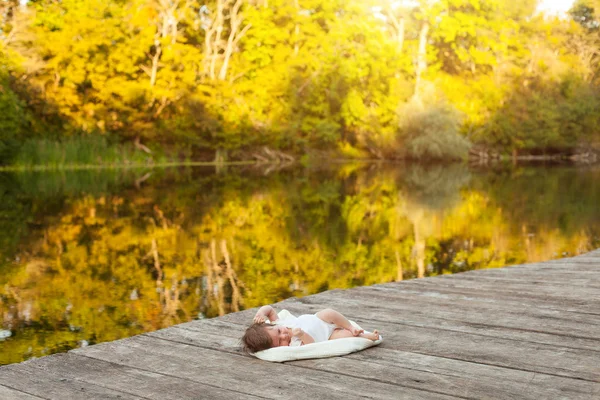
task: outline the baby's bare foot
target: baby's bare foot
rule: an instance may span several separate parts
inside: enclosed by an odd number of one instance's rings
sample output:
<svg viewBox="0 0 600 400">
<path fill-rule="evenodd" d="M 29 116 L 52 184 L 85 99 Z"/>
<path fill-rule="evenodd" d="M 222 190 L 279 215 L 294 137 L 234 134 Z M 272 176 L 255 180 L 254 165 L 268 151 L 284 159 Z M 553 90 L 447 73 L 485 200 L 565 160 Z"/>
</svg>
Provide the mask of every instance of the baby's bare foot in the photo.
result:
<svg viewBox="0 0 600 400">
<path fill-rule="evenodd" d="M 379 340 L 379 334 L 378 330 L 375 330 L 371 333 L 365 333 L 361 335 L 361 336 L 374 341 Z"/>
</svg>

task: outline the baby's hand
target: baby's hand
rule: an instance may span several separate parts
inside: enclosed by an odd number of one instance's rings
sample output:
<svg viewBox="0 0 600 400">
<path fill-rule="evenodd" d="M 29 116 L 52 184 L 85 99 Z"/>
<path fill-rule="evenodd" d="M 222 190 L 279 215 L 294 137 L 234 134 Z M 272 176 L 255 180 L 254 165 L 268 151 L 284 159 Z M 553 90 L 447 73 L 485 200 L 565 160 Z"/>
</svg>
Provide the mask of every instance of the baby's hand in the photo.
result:
<svg viewBox="0 0 600 400">
<path fill-rule="evenodd" d="M 257 324 L 261 324 L 265 322 L 266 320 L 265 316 L 264 315 L 256 314 L 253 320 L 253 322 Z"/>
<path fill-rule="evenodd" d="M 349 329 L 353 336 L 358 336 L 362 333 L 364 333 L 364 331 L 363 329 L 359 329 L 353 326 L 351 326 L 350 329 Z"/>
<path fill-rule="evenodd" d="M 298 327 L 296 327 L 292 329 L 292 335 L 296 337 L 301 337 L 304 333 L 302 329 Z"/>
</svg>

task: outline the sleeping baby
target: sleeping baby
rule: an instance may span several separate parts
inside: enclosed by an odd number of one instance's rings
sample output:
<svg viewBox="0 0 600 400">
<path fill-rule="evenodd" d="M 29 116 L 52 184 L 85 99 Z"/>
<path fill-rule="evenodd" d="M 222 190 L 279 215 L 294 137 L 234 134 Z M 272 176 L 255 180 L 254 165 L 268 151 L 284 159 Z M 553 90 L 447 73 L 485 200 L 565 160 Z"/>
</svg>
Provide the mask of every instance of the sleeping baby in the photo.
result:
<svg viewBox="0 0 600 400">
<path fill-rule="evenodd" d="M 260 308 L 254 317 L 253 324 L 246 331 L 242 339 L 243 348 L 245 352 L 253 353 L 274 347 L 283 346 L 296 346 L 349 337 L 363 337 L 374 341 L 380 339 L 377 329 L 370 333 L 366 333 L 362 330 L 354 327 L 343 315 L 333 309 L 326 309 L 313 314 L 307 314 L 296 317 L 291 317 L 280 320 L 275 310 L 268 305 Z M 268 319 L 272 324 L 264 323 Z"/>
</svg>

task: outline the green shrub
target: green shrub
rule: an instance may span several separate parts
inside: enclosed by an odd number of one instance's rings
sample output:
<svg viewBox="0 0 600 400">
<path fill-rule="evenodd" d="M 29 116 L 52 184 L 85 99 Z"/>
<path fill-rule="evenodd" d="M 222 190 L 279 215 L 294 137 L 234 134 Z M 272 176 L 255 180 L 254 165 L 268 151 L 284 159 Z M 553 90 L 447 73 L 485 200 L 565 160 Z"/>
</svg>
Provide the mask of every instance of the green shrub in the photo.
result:
<svg viewBox="0 0 600 400">
<path fill-rule="evenodd" d="M 11 89 L 9 83 L 9 77 L 3 74 L 0 65 L 0 164 L 5 164 L 10 162 L 14 155 L 18 146 L 18 140 L 25 128 L 27 119 L 23 103 L 19 98 Z"/>
<path fill-rule="evenodd" d="M 600 96 L 597 89 L 573 75 L 566 75 L 557 82 L 540 79 L 535 80 L 527 87 L 518 87 L 505 104 L 479 133 L 476 140 L 506 151 L 517 149 L 532 153 L 569 149 L 586 142 L 594 142 L 598 137 L 600 122 Z"/>
<path fill-rule="evenodd" d="M 467 158 L 470 145 L 470 141 L 460 134 L 461 123 L 459 114 L 453 107 L 441 104 L 433 105 L 424 110 L 420 105 L 412 103 L 401 109 L 399 133 L 399 143 L 403 144 L 401 151 L 405 157 L 420 160 L 462 160 Z"/>
</svg>

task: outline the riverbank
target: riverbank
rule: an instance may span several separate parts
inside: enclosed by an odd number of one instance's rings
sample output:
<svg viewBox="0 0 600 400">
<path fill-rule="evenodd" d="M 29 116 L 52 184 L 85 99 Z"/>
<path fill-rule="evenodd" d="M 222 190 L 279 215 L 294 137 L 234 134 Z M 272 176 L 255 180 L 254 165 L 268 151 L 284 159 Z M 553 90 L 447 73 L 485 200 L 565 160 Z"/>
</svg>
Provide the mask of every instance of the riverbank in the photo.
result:
<svg viewBox="0 0 600 400">
<path fill-rule="evenodd" d="M 294 165 L 299 163 L 306 166 L 326 163 L 378 162 L 399 162 L 456 163 L 462 160 L 444 159 L 412 159 L 404 157 L 376 157 L 347 145 L 326 150 L 308 149 L 303 153 L 288 152 L 264 146 L 228 152 L 223 150 L 193 150 L 189 148 L 165 148 L 152 146 L 152 150 L 138 140 L 125 143 L 115 143 L 104 137 L 84 137 L 78 136 L 59 141 L 43 139 L 27 141 L 21 145 L 10 160 L 5 160 L 5 165 L 0 166 L 0 171 L 18 171 L 75 170 L 130 168 L 143 168 L 185 166 L 216 166 L 262 164 Z M 547 162 L 585 164 L 595 164 L 600 162 L 600 146 L 590 145 L 574 149 L 544 153 L 537 152 L 508 154 L 482 146 L 473 146 L 466 157 L 462 161 L 480 165 L 501 163 L 514 164 L 521 162 Z"/>
</svg>

